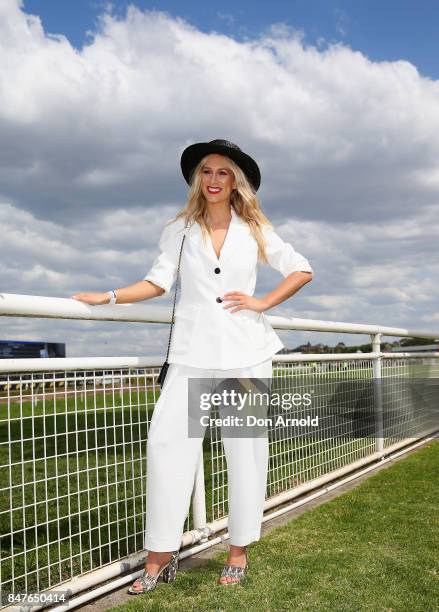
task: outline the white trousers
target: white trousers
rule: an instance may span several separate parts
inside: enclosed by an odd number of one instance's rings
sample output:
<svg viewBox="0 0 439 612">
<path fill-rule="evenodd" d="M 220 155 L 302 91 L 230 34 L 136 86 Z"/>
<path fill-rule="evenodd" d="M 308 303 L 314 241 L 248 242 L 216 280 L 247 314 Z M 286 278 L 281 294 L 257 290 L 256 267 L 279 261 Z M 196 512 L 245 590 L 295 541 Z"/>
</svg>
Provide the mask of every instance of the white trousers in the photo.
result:
<svg viewBox="0 0 439 612">
<path fill-rule="evenodd" d="M 272 378 L 272 358 L 255 365 L 227 370 L 206 369 L 171 363 L 159 398 L 156 403 L 150 425 L 147 443 L 147 476 L 145 549 L 153 551 L 172 551 L 180 548 L 185 523 L 189 510 L 197 465 L 202 451 L 203 438 L 188 436 L 188 378 Z M 261 525 L 266 490 L 268 461 L 268 437 L 222 437 L 228 472 L 228 528 L 231 545 L 243 546 L 260 539 Z"/>
</svg>

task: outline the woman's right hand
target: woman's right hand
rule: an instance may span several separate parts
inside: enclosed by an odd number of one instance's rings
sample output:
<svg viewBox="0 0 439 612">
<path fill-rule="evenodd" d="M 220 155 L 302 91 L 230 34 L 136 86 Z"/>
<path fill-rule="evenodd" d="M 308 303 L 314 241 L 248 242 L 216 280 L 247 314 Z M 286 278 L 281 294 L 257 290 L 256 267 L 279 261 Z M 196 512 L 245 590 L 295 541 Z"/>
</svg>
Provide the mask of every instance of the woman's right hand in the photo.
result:
<svg viewBox="0 0 439 612">
<path fill-rule="evenodd" d="M 70 297 L 75 300 L 83 302 L 90 305 L 99 305 L 108 304 L 110 297 L 107 292 L 101 293 L 88 293 L 84 292 L 82 293 L 78 293 L 71 296 Z"/>
</svg>

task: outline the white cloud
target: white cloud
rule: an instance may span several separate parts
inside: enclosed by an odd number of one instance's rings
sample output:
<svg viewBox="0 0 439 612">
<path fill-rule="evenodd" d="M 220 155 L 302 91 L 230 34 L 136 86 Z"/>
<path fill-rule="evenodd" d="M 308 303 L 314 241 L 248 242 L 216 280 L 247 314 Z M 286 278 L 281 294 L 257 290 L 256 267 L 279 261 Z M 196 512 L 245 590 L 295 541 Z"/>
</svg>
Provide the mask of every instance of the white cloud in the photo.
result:
<svg viewBox="0 0 439 612">
<path fill-rule="evenodd" d="M 338 7 L 333 9 L 333 13 L 335 21 L 335 28 L 338 34 L 343 37 L 346 37 L 348 33 L 348 28 L 351 21 L 347 13 Z"/>
<path fill-rule="evenodd" d="M 108 281 L 121 286 L 135 280 L 152 258 L 161 224 L 183 205 L 188 190 L 179 170 L 180 153 L 190 142 L 220 138 L 231 139 L 256 158 L 262 170 L 261 204 L 283 235 L 311 260 L 316 279 L 279 310 L 299 309 L 301 316 L 363 322 L 394 324 L 434 323 L 438 279 L 437 252 L 438 224 L 439 82 L 424 77 L 407 61 L 377 63 L 339 43 L 321 49 L 304 44 L 304 33 L 275 23 L 258 38 L 240 42 L 220 33 L 203 33 L 185 21 L 157 11 L 140 11 L 131 5 L 124 19 L 112 16 L 110 8 L 101 15 L 99 30 L 79 52 L 62 35 L 46 33 L 39 17 L 26 14 L 18 0 L 4 0 L 0 5 L 0 218 L 2 222 L 2 248 L 1 288 L 8 292 L 57 295 L 104 286 Z M 261 288 L 270 288 L 278 277 L 262 272 Z"/>
<path fill-rule="evenodd" d="M 234 26 L 235 24 L 235 18 L 232 14 L 220 11 L 218 11 L 216 15 L 218 19 L 222 21 L 230 28 Z"/>
</svg>

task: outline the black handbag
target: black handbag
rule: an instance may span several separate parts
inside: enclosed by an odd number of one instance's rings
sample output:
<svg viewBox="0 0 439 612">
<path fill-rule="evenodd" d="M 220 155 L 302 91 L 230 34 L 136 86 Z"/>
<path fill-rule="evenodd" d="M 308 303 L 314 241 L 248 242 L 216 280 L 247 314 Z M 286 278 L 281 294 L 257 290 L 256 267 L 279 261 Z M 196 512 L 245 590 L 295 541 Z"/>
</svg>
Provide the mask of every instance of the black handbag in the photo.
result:
<svg viewBox="0 0 439 612">
<path fill-rule="evenodd" d="M 181 244 L 178 262 L 176 283 L 175 288 L 172 315 L 170 331 L 167 350 L 166 359 L 161 368 L 158 376 L 157 381 L 161 389 L 162 389 L 169 366 L 168 359 L 174 321 L 174 315 L 176 300 L 178 280 L 179 280 L 179 275 L 181 256 L 184 242 L 186 235 L 184 235 Z"/>
</svg>

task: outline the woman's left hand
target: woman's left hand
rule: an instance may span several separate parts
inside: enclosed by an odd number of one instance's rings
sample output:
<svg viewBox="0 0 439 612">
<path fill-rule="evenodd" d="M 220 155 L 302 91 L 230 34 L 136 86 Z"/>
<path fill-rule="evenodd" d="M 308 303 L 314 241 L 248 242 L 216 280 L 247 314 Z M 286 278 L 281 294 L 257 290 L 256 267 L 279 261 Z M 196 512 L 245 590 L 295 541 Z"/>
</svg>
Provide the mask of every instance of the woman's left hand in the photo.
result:
<svg viewBox="0 0 439 612">
<path fill-rule="evenodd" d="M 233 313 L 238 311 L 244 309 L 252 310 L 256 312 L 262 312 L 268 309 L 268 305 L 263 299 L 259 299 L 252 296 L 250 296 L 239 291 L 233 291 L 223 294 L 223 300 L 231 301 L 226 305 L 222 307 L 225 309 L 229 309 L 234 308 L 229 312 Z"/>
</svg>

